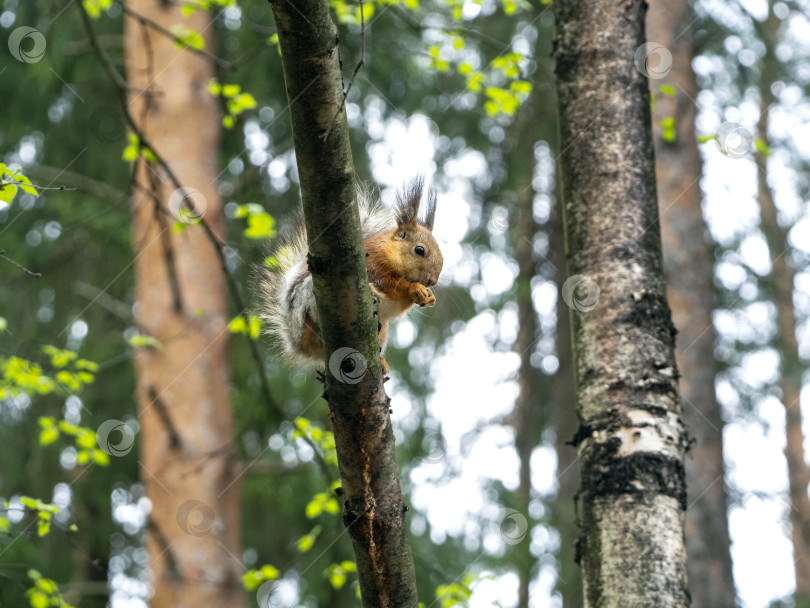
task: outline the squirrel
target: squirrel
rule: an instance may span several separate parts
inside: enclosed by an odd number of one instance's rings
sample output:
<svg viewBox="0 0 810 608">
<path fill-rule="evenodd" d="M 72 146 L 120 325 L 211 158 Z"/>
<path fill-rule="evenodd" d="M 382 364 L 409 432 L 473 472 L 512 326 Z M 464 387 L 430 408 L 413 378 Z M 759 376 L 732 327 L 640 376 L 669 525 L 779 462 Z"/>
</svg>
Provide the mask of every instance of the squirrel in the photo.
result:
<svg viewBox="0 0 810 608">
<path fill-rule="evenodd" d="M 396 209 L 389 209 L 362 187 L 358 187 L 357 195 L 370 289 L 378 303 L 379 343 L 383 375 L 388 375 L 388 365 L 383 356 L 391 320 L 403 314 L 416 304 L 422 307 L 434 307 L 436 299 L 430 288 L 436 285 L 443 266 L 442 253 L 432 234 L 437 198 L 434 190 L 429 188 L 424 220 L 417 219 L 424 191 L 424 176 L 417 176 L 397 193 Z M 268 333 L 280 343 L 284 358 L 290 363 L 319 368 L 324 365 L 324 347 L 321 339 L 312 278 L 306 260 L 308 249 L 305 227 L 300 216 L 291 236 L 282 238 L 273 255 L 273 268 L 263 266 L 260 279 L 262 302 L 261 316 L 268 324 Z"/>
</svg>

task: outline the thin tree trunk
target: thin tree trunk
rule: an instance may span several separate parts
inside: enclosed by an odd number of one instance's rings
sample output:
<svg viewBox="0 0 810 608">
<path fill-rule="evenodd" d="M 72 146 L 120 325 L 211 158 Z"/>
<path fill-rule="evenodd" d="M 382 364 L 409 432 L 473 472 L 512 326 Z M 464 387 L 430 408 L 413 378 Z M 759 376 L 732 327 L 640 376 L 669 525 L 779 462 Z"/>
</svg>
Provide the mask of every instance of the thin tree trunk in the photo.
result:
<svg viewBox="0 0 810 608">
<path fill-rule="evenodd" d="M 510 130 L 514 136 L 514 147 L 510 156 L 510 180 L 517 190 L 517 217 L 512 233 L 518 270 L 517 284 L 518 326 L 516 346 L 520 359 L 518 378 L 519 393 L 515 403 L 514 413 L 515 443 L 520 463 L 517 509 L 526 516 L 529 526 L 526 532 L 531 539 L 532 522 L 529 516 L 529 507 L 532 496 L 531 477 L 531 456 L 541 436 L 544 416 L 542 410 L 547 404 L 545 392 L 538 381 L 538 371 L 530 362 L 538 337 L 537 313 L 532 300 L 532 281 L 537 273 L 533 256 L 533 244 L 537 226 L 533 216 L 534 190 L 531 186 L 534 163 L 534 141 L 533 132 L 524 122 L 531 108 L 524 108 Z M 519 581 L 518 608 L 529 608 L 530 588 L 535 561 L 531 551 L 531 542 L 524 542 L 513 548 Z"/>
<path fill-rule="evenodd" d="M 557 303 L 556 350 L 560 367 L 554 377 L 552 386 L 558 490 L 553 507 L 554 524 L 560 535 L 560 543 L 557 590 L 561 593 L 564 607 L 579 608 L 584 604 L 582 574 L 577 553 L 579 532 L 576 508 L 576 499 L 580 474 L 579 457 L 571 442 L 577 431 L 576 391 L 572 380 L 574 376 L 571 343 L 570 310 L 560 296 Z M 565 269 L 565 251 L 562 203 L 560 196 L 553 212 L 550 245 L 554 263 L 557 269 L 555 280 L 561 293 L 566 278 Z"/>
<path fill-rule="evenodd" d="M 582 535 L 580 542 L 586 607 L 688 607 L 684 537 L 686 497 L 683 461 L 688 439 L 682 422 L 674 350 L 674 329 L 666 299 L 660 244 L 648 81 L 634 65 L 634 56 L 645 41 L 645 1 L 629 0 L 606 5 L 598 0 L 557 0 L 554 5 L 557 28 L 555 52 L 560 120 L 568 273 L 563 295 L 571 305 L 579 428 L 576 441 L 581 454 L 582 486 L 580 493 Z"/>
<path fill-rule="evenodd" d="M 732 608 L 735 604 L 735 591 L 730 554 L 722 438 L 724 425 L 714 389 L 718 368 L 714 353 L 716 335 L 711 316 L 714 302 L 713 255 L 701 209 L 701 163 L 695 133 L 697 86 L 691 65 L 694 54 L 691 25 L 692 14 L 687 0 L 652 3 L 647 21 L 648 40 L 662 45 L 671 56 L 671 71 L 660 71 L 662 78 L 651 80 L 655 95 L 653 124 L 655 136 L 656 170 L 668 298 L 678 333 L 676 359 L 682 376 L 680 384 L 684 421 L 693 441 L 686 465 L 687 488 L 691 497 L 686 519 L 687 566 L 693 608 Z M 675 94 L 668 94 L 659 88 L 665 84 L 675 88 Z"/>
<path fill-rule="evenodd" d="M 810 482 L 810 469 L 805 458 L 800 397 L 804 367 L 799 355 L 796 333 L 796 320 L 793 299 L 795 272 L 789 262 L 790 249 L 787 230 L 779 224 L 773 194 L 768 182 L 767 158 L 758 154 L 758 193 L 761 227 L 769 247 L 772 269 L 770 289 L 777 313 L 778 334 L 775 342 L 781 358 L 779 386 L 786 416 L 786 444 L 785 451 L 788 473 L 790 507 L 789 511 L 796 583 L 794 598 L 797 602 L 810 602 L 810 500 L 807 495 Z M 762 62 L 760 113 L 756 137 L 767 145 L 769 141 L 768 134 L 769 110 L 775 99 L 772 93 L 772 86 L 779 77 L 779 64 L 775 55 L 780 21 L 773 12 L 774 1 L 770 1 L 768 19 L 762 24 L 761 33 L 766 52 Z"/>
<path fill-rule="evenodd" d="M 329 370 L 332 354 L 352 352 L 349 359 L 366 368 L 358 383 L 345 384 L 328 371 L 324 373 L 325 396 L 329 405 L 345 501 L 343 519 L 353 543 L 364 607 L 416 607 L 418 603 L 415 576 L 395 458 L 393 433 L 389 413 L 389 400 L 384 391 L 377 342 L 377 323 L 367 280 L 366 264 L 354 187 L 354 174 L 343 97 L 337 31 L 325 0 L 272 0 L 282 55 L 309 245 L 308 263 L 312 276 L 322 338 L 325 346 L 325 368 Z"/>
<path fill-rule="evenodd" d="M 154 591 L 152 608 L 174 608 L 178 606 L 242 606 L 241 528 L 237 461 L 229 450 L 216 451 L 234 440 L 229 395 L 229 367 L 225 283 L 215 247 L 200 225 L 189 225 L 179 234 L 171 228 L 181 214 L 183 196 L 160 166 L 139 159 L 133 199 L 133 232 L 136 284 L 136 323 L 142 333 L 160 341 L 162 348 L 138 347 L 135 354 L 141 440 L 141 477 L 152 506 L 148 525 L 147 544 Z M 130 97 L 130 110 L 140 129 L 183 186 L 199 191 L 191 199 L 215 234 L 224 236 L 222 206 L 216 187 L 220 118 L 215 99 L 206 90 L 213 71 L 206 59 L 178 49 L 173 41 L 128 17 L 125 26 L 125 56 Z M 209 49 L 213 43 L 209 12 L 199 11 L 187 18 L 181 15 L 180 7 L 156 0 L 129 0 L 128 7 L 167 28 L 182 23 L 202 34 Z"/>
</svg>

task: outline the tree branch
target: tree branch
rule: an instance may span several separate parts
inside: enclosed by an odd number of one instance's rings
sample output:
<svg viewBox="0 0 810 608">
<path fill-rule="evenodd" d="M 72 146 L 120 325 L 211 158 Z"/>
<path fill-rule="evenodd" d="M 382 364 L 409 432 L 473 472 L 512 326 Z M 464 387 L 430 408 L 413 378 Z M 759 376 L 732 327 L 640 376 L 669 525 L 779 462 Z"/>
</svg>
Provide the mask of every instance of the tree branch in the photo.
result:
<svg viewBox="0 0 810 608">
<path fill-rule="evenodd" d="M 356 194 L 339 59 L 337 30 L 324 0 L 271 0 L 279 37 L 297 161 L 309 247 L 308 264 L 311 271 L 327 370 L 333 354 L 348 352 L 367 369 L 356 384 L 348 384 L 326 371 L 323 379 L 333 427 L 345 500 L 343 521 L 352 540 L 358 568 L 362 599 L 364 607 L 416 607 L 418 603 L 414 571 L 394 453 L 395 448 L 387 397 L 384 392 L 377 339 L 377 322 L 369 288 Z M 332 370 L 341 363 L 333 360 Z"/>
</svg>

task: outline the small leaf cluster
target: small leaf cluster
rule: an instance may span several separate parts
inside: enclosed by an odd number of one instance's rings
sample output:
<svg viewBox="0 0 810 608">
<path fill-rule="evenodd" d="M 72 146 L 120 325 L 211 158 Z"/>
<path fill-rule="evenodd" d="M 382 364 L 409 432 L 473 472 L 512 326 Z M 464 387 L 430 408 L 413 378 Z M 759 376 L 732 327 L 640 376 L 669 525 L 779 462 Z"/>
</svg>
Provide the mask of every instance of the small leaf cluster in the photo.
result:
<svg viewBox="0 0 810 608">
<path fill-rule="evenodd" d="M 27 496 L 21 496 L 18 500 L 24 507 L 37 515 L 38 523 L 38 536 L 43 537 L 49 533 L 52 516 L 59 512 L 59 508 L 54 504 L 46 503 L 38 499 Z M 0 518 L 0 531 L 4 532 L 8 532 L 10 526 L 8 518 L 4 516 Z M 4 501 L 3 505 L 6 510 L 14 508 L 9 501 Z"/>
<path fill-rule="evenodd" d="M 347 581 L 347 575 L 350 573 L 357 573 L 357 568 L 356 563 L 351 561 L 346 560 L 339 563 L 333 563 L 324 571 L 324 575 L 328 580 L 331 586 L 335 589 L 341 589 Z"/>
<path fill-rule="evenodd" d="M 337 466 L 337 457 L 336 453 L 334 433 L 330 431 L 326 431 L 321 427 L 312 423 L 309 419 L 302 417 L 297 417 L 294 421 L 295 429 L 292 434 L 293 439 L 304 437 L 308 438 L 314 443 L 320 447 L 323 452 L 323 456 L 325 463 Z"/>
<path fill-rule="evenodd" d="M 436 600 L 442 608 L 451 608 L 456 606 L 460 606 L 464 607 L 468 606 L 472 593 L 472 587 L 479 580 L 476 574 L 468 572 L 458 581 L 444 585 L 439 585 L 436 590 Z"/>
<path fill-rule="evenodd" d="M 181 14 L 184 16 L 189 16 L 198 10 L 203 10 L 208 11 L 213 7 L 221 7 L 236 6 L 236 0 L 185 0 L 181 7 Z"/>
<path fill-rule="evenodd" d="M 248 570 L 242 577 L 243 587 L 248 591 L 252 591 L 258 589 L 265 581 L 277 580 L 280 576 L 280 571 L 275 567 L 269 564 L 265 564 L 259 568 Z"/>
<path fill-rule="evenodd" d="M 80 358 L 75 352 L 47 345 L 41 349 L 50 358 L 50 362 L 56 374 L 52 376 L 47 375 L 39 364 L 16 356 L 5 359 L 0 358 L 0 399 L 17 396 L 22 393 L 29 395 L 48 395 L 60 387 L 70 392 L 74 392 L 93 382 L 98 366 L 95 362 Z"/>
<path fill-rule="evenodd" d="M 183 24 L 172 25 L 170 30 L 175 39 L 175 46 L 181 50 L 189 47 L 195 50 L 201 51 L 205 49 L 205 41 L 202 35 L 195 30 Z"/>
<path fill-rule="evenodd" d="M 261 205 L 254 203 L 248 203 L 239 206 L 235 214 L 236 218 L 247 218 L 247 227 L 244 231 L 244 235 L 248 238 L 255 239 L 274 238 L 277 234 L 275 227 L 276 221 Z"/>
<path fill-rule="evenodd" d="M 257 103 L 254 97 L 250 93 L 242 92 L 240 85 L 234 84 L 220 84 L 216 79 L 212 79 L 209 83 L 208 88 L 208 92 L 214 96 L 222 96 L 226 101 L 227 115 L 223 117 L 222 122 L 224 127 L 230 129 L 235 125 L 236 117 L 244 111 L 253 109 L 257 107 Z"/>
<path fill-rule="evenodd" d="M 31 569 L 27 573 L 33 584 L 26 592 L 31 608 L 47 608 L 51 607 L 62 608 L 75 608 L 66 601 L 60 592 L 57 584 L 53 580 L 43 577 L 37 570 Z"/>
<path fill-rule="evenodd" d="M 92 462 L 101 466 L 107 466 L 110 462 L 109 455 L 97 446 L 96 435 L 92 429 L 72 424 L 64 420 L 57 421 L 54 417 L 41 416 L 38 420 L 40 427 L 39 444 L 44 447 L 53 443 L 63 434 L 74 438 L 77 455 L 77 463 L 82 466 Z"/>
<path fill-rule="evenodd" d="M 466 46 L 466 41 L 459 34 L 445 33 L 449 37 L 453 51 L 458 57 L 449 58 L 443 55 L 442 48 L 437 43 L 428 48 L 429 68 L 444 73 L 450 72 L 453 65 L 458 73 L 465 78 L 466 90 L 478 94 L 483 91 L 486 98 L 484 109 L 490 117 L 513 116 L 521 104 L 532 91 L 532 83 L 522 79 L 520 63 L 524 60 L 524 55 L 515 52 L 503 54 L 492 61 L 487 72 L 475 69 L 469 61 L 459 59 L 461 52 Z"/>
<path fill-rule="evenodd" d="M 247 315 L 247 319 L 244 315 L 239 315 L 230 321 L 228 325 L 228 329 L 231 333 L 238 334 L 245 334 L 252 340 L 256 340 L 259 338 L 261 331 L 261 319 L 253 315 Z"/>
<path fill-rule="evenodd" d="M 128 144 L 124 149 L 122 155 L 122 160 L 129 161 L 135 161 L 142 157 L 145 161 L 152 163 L 157 163 L 158 159 L 154 152 L 148 147 L 140 143 L 140 139 L 138 135 L 134 133 L 128 133 Z"/>
<path fill-rule="evenodd" d="M 112 5 L 112 0 L 84 0 L 83 5 L 84 9 L 91 18 L 98 19 L 101 15 L 105 11 Z"/>
<path fill-rule="evenodd" d="M 38 192 L 32 184 L 31 180 L 22 174 L 19 167 L 13 170 L 9 168 L 4 163 L 0 163 L 0 203 L 10 204 L 19 189 L 21 189 L 25 192 L 32 195 L 37 196 Z"/>
</svg>

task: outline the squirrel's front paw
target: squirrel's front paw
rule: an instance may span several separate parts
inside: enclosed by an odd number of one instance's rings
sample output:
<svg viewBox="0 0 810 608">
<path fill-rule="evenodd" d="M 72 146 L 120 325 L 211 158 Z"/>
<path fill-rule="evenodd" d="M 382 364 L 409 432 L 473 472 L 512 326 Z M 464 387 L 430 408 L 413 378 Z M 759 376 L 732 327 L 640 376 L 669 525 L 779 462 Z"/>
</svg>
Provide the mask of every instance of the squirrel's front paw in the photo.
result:
<svg viewBox="0 0 810 608">
<path fill-rule="evenodd" d="M 435 305 L 436 300 L 435 296 L 430 289 L 419 283 L 412 283 L 410 289 L 410 293 L 414 303 L 418 304 L 421 307 L 431 307 Z"/>
</svg>

